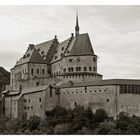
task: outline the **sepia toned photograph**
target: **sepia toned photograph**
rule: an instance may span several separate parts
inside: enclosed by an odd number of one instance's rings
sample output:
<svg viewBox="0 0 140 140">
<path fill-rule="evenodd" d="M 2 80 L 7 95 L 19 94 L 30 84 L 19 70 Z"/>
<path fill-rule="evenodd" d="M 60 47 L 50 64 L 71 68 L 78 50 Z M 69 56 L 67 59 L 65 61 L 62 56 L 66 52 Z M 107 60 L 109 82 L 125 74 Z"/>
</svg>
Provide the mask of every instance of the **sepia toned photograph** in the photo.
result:
<svg viewBox="0 0 140 140">
<path fill-rule="evenodd" d="M 0 135 L 140 135 L 140 6 L 138 5 L 65 5 L 28 5 L 10 6 L 0 6 L 0 95 Z"/>
</svg>

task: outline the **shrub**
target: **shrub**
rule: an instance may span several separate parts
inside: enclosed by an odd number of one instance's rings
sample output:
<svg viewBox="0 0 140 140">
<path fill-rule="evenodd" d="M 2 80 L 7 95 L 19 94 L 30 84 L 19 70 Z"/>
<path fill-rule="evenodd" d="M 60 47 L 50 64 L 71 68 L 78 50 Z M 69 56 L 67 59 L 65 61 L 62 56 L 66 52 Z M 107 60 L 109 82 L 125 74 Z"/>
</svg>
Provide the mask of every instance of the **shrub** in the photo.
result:
<svg viewBox="0 0 140 140">
<path fill-rule="evenodd" d="M 105 110 L 103 109 L 97 109 L 94 115 L 94 121 L 97 122 L 101 122 L 105 121 L 108 117 L 108 116 Z"/>
</svg>

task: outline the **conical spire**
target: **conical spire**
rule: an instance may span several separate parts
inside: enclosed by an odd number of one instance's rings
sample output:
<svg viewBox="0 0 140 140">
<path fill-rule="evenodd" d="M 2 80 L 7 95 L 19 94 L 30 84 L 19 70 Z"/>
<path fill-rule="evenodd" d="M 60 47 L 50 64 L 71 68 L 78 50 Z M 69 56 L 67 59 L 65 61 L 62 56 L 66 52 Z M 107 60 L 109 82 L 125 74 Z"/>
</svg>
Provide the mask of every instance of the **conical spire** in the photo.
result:
<svg viewBox="0 0 140 140">
<path fill-rule="evenodd" d="M 78 18 L 78 13 L 77 11 L 76 17 L 76 21 L 75 32 L 75 36 L 79 35 L 79 31 L 80 27 L 79 29 Z"/>
</svg>

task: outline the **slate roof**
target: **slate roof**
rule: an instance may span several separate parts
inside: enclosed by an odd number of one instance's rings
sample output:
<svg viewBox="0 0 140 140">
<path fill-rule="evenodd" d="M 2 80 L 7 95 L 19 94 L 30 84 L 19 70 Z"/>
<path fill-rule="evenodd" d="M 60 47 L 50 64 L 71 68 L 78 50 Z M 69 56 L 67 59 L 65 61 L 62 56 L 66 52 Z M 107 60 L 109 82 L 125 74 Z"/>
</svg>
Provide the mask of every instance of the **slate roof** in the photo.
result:
<svg viewBox="0 0 140 140">
<path fill-rule="evenodd" d="M 68 45 L 70 38 L 67 39 L 57 45 L 54 53 L 52 58 L 51 63 L 56 61 L 60 59 L 61 59 L 63 53 L 63 55 L 64 55 Z"/>
<path fill-rule="evenodd" d="M 91 86 L 99 86 L 114 85 L 140 85 L 140 80 L 128 79 L 109 79 L 107 80 L 103 80 L 88 82 L 80 82 L 74 83 L 71 85 L 68 83 L 64 83 L 59 86 L 60 88 L 75 87 Z"/>
<path fill-rule="evenodd" d="M 71 50 L 69 55 L 77 55 L 90 54 L 94 54 L 94 53 L 90 39 L 88 33 L 83 33 L 85 34 L 81 34 L 77 35 L 74 43 Z"/>
<path fill-rule="evenodd" d="M 29 62 L 36 63 L 46 63 L 44 59 L 43 58 L 35 48 L 31 49 L 33 50 L 28 50 L 22 58 L 18 61 L 17 60 L 16 66 Z"/>
<path fill-rule="evenodd" d="M 50 40 L 46 42 L 45 42 L 35 45 L 35 47 L 39 52 L 41 56 L 45 56 L 49 54 L 48 53 L 53 42 L 53 38 L 52 40 Z M 42 52 L 43 52 L 43 53 L 42 54 Z"/>
</svg>

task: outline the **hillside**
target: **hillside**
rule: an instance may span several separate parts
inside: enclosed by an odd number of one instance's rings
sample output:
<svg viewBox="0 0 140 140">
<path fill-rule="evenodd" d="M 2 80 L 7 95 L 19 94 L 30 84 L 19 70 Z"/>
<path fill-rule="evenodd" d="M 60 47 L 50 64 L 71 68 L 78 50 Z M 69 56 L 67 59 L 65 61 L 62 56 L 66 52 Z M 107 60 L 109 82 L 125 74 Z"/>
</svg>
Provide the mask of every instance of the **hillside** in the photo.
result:
<svg viewBox="0 0 140 140">
<path fill-rule="evenodd" d="M 2 86 L 10 83 L 10 73 L 7 71 L 2 67 L 0 67 L 0 92 L 2 90 Z"/>
</svg>

